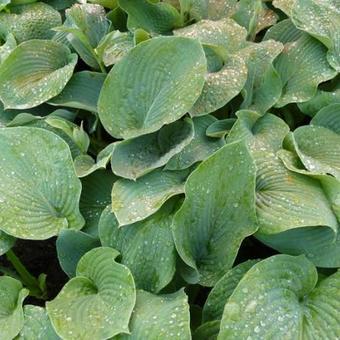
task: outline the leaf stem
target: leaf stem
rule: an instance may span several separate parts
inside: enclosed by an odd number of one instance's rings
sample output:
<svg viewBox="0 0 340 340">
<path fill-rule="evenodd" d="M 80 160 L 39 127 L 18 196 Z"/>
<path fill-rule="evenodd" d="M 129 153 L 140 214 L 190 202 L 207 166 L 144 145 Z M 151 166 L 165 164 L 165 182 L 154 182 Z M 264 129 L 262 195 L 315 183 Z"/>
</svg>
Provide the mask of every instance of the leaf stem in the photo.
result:
<svg viewBox="0 0 340 340">
<path fill-rule="evenodd" d="M 46 297 L 46 293 L 47 293 L 45 289 L 43 289 L 44 285 L 44 282 L 41 282 L 29 272 L 21 261 L 12 250 L 9 250 L 6 254 L 6 256 L 8 260 L 12 265 L 15 269 L 16 271 L 19 275 L 23 283 L 30 291 L 30 295 L 39 298 L 43 299 Z"/>
</svg>

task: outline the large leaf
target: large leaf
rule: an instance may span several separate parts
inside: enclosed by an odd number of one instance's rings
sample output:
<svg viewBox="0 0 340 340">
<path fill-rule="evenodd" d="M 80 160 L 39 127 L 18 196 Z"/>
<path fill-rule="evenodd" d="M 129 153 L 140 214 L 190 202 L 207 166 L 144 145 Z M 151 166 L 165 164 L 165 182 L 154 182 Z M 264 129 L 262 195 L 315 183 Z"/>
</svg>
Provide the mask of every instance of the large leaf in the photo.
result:
<svg viewBox="0 0 340 340">
<path fill-rule="evenodd" d="M 0 66 L 0 98 L 6 109 L 10 108 L 25 109 L 37 106 L 42 103 L 59 94 L 72 76 L 73 70 L 77 62 L 77 54 L 71 54 L 69 49 L 63 45 L 53 41 L 43 40 L 30 40 L 19 45 L 7 58 Z"/>
<path fill-rule="evenodd" d="M 23 309 L 22 305 L 23 301 L 28 294 L 28 290 L 23 288 L 21 282 L 10 277 L 6 276 L 1 276 L 0 279 L 0 338 L 4 340 L 12 340 L 20 331 L 24 325 L 24 316 Z"/>
<path fill-rule="evenodd" d="M 60 339 L 55 332 L 52 326 L 45 309 L 41 307 L 37 306 L 29 305 L 24 305 L 24 326 L 21 330 L 19 334 L 14 340 L 35 340 L 39 339 L 54 340 L 58 340 Z"/>
<path fill-rule="evenodd" d="M 244 142 L 238 142 L 225 146 L 201 164 L 189 177 L 185 186 L 186 198 L 181 208 L 175 215 L 173 225 L 173 231 L 176 247 L 183 261 L 193 269 L 193 275 L 197 276 L 196 281 L 203 285 L 210 286 L 214 285 L 228 269 L 232 266 L 243 238 L 254 233 L 257 229 L 257 223 L 255 213 L 255 165 Z"/>
<path fill-rule="evenodd" d="M 42 2 L 38 2 L 21 6 L 13 6 L 10 13 L 0 13 L 0 24 L 6 27 L 15 37 L 18 43 L 34 39 L 50 39 L 54 35 L 53 28 L 60 25 L 62 21 L 60 13 L 52 7 Z"/>
<path fill-rule="evenodd" d="M 184 193 L 184 184 L 190 170 L 176 171 L 170 171 L 156 170 L 142 177 L 136 181 L 121 179 L 115 182 L 112 191 L 112 210 L 115 214 L 120 226 L 130 224 L 142 220 L 156 212 L 167 200 L 173 196 Z"/>
<path fill-rule="evenodd" d="M 94 112 L 97 112 L 97 104 L 100 92 L 102 86 L 106 76 L 101 73 L 92 72 L 88 71 L 83 71 L 74 74 L 62 92 L 58 96 L 53 98 L 49 100 L 49 104 L 57 106 L 62 106 L 86 110 Z"/>
<path fill-rule="evenodd" d="M 6 59 L 11 52 L 17 45 L 16 41 L 12 33 L 9 33 L 7 29 L 0 24 L 0 64 Z"/>
<path fill-rule="evenodd" d="M 206 133 L 207 129 L 212 123 L 217 122 L 216 118 L 210 115 L 205 116 L 193 118 L 194 128 L 194 136 L 190 144 L 185 147 L 182 151 L 172 157 L 166 165 L 165 169 L 170 170 L 180 170 L 189 168 L 192 165 L 197 162 L 204 160 L 220 148 L 225 144 L 223 138 L 212 138 L 207 136 Z"/>
<path fill-rule="evenodd" d="M 81 231 L 71 230 L 63 230 L 58 236 L 56 243 L 57 254 L 59 263 L 64 272 L 71 278 L 76 276 L 76 271 L 77 265 L 81 257 L 86 253 L 92 249 L 101 245 L 98 239 Z"/>
<path fill-rule="evenodd" d="M 321 126 L 333 131 L 338 134 L 340 134 L 340 102 L 337 104 L 331 104 L 322 108 L 320 111 L 318 111 L 311 121 L 311 125 Z"/>
<path fill-rule="evenodd" d="M 244 98 L 241 108 L 250 108 L 259 112 L 264 113 L 278 101 L 281 95 L 282 85 L 280 78 L 272 63 L 277 56 L 282 52 L 283 46 L 282 44 L 273 40 L 269 40 L 259 43 L 249 44 L 246 48 L 242 49 L 239 53 L 246 56 L 246 63 L 248 71 L 247 76 L 247 80 L 242 91 L 242 95 Z"/>
<path fill-rule="evenodd" d="M 109 246 L 118 250 L 121 254 L 121 263 L 127 266 L 131 271 L 134 277 L 137 288 L 156 293 L 166 286 L 171 280 L 174 274 L 176 265 L 176 251 L 172 236 L 171 228 L 172 219 L 177 207 L 177 199 L 166 202 L 160 210 L 145 220 L 119 228 L 118 222 L 111 210 L 110 205 L 105 209 L 101 217 L 99 227 L 99 234 L 103 246 Z"/>
<path fill-rule="evenodd" d="M 194 136 L 194 126 L 191 119 L 185 119 L 166 125 L 156 132 L 120 142 L 115 145 L 111 159 L 111 167 L 113 172 L 118 176 L 135 180 L 149 172 L 166 164 L 171 158 L 185 149 L 192 140 Z"/>
<path fill-rule="evenodd" d="M 200 94 L 204 84 L 204 75 L 206 71 L 206 61 L 203 50 L 199 42 L 191 39 L 179 37 L 158 37 L 139 44 L 120 62 L 113 67 L 104 83 L 100 96 L 98 105 L 100 118 L 106 130 L 113 136 L 117 138 L 130 138 L 156 131 L 163 126 L 179 119 L 190 109 Z"/>
<path fill-rule="evenodd" d="M 98 223 L 102 212 L 111 201 L 111 193 L 113 185 L 117 178 L 109 171 L 102 170 L 98 170 L 82 179 L 82 191 L 80 199 L 80 210 L 85 219 L 85 224 L 84 231 L 96 237 L 98 236 Z"/>
<path fill-rule="evenodd" d="M 94 50 L 99 44 L 101 40 L 108 32 L 110 27 L 110 23 L 106 17 L 104 8 L 102 6 L 94 4 L 84 4 L 76 4 L 66 10 L 66 19 L 63 26 L 59 26 L 56 30 L 67 33 L 67 39 L 85 62 L 87 64 L 93 68 L 105 70 L 104 69 L 100 59 Z"/>
<path fill-rule="evenodd" d="M 327 227 L 306 227 L 304 228 L 299 228 L 293 229 L 280 233 L 270 235 L 256 234 L 256 236 L 260 241 L 282 253 L 293 255 L 299 255 L 303 254 L 318 267 L 333 268 L 340 268 L 340 233 L 337 234 L 336 239 L 334 237 L 334 231 Z"/>
<path fill-rule="evenodd" d="M 250 336 L 257 339 L 274 338 L 295 339 L 299 338 L 310 339 L 317 337 L 328 339 L 333 339 L 340 336 L 339 315 L 340 302 L 339 298 L 340 288 L 340 271 L 324 279 L 316 286 L 318 277 L 315 267 L 304 256 L 296 257 L 285 255 L 278 255 L 260 262 L 250 269 L 240 282 L 226 304 L 221 323 L 221 330 L 217 339 L 245 339 Z"/>
<path fill-rule="evenodd" d="M 93 249 L 84 255 L 79 262 L 77 268 L 76 277 L 70 280 L 64 287 L 55 299 L 46 303 L 47 312 L 55 330 L 60 337 L 68 339 L 107 339 L 120 333 L 124 333 L 128 332 L 128 323 L 135 303 L 136 295 L 135 287 L 133 278 L 129 270 L 124 266 L 115 262 L 115 258 L 120 254 L 115 250 L 110 248 L 102 247 Z"/>
<path fill-rule="evenodd" d="M 274 5 L 286 12 L 293 22 L 298 28 L 307 32 L 322 42 L 329 50 L 327 57 L 330 64 L 338 71 L 340 70 L 340 21 L 339 0 L 333 0 L 322 1 L 314 0 L 296 0 L 287 2 L 287 1 L 278 0 L 274 2 Z"/>
<path fill-rule="evenodd" d="M 221 320 L 225 304 L 226 304 L 229 298 L 232 294 L 239 282 L 250 268 L 259 261 L 257 260 L 249 260 L 242 263 L 229 270 L 216 284 L 210 292 L 206 301 L 204 305 L 202 318 L 204 323 L 205 322 L 216 320 Z"/>
<path fill-rule="evenodd" d="M 0 229 L 11 235 L 21 238 L 30 239 L 46 239 L 57 234 L 63 228 L 80 229 L 85 222 L 79 212 L 79 201 L 81 185 L 75 174 L 69 147 L 60 137 L 48 131 L 39 128 L 17 127 L 15 128 L 4 128 L 0 130 L 0 142 L 2 153 L 0 172 L 1 181 L 0 190 L 1 205 L 0 210 Z"/>
<path fill-rule="evenodd" d="M 288 170 L 276 153 L 282 146 L 282 142 L 288 131 L 288 126 L 280 119 L 270 114 L 262 116 L 250 111 L 240 111 L 238 114 L 239 118 L 227 137 L 227 142 L 234 142 L 235 140 L 246 139 L 251 150 L 257 167 L 256 200 L 256 208 L 260 231 L 267 234 L 272 234 L 299 227 L 312 226 L 330 226 L 335 232 L 339 226 L 333 209 L 333 201 L 328 197 L 328 193 L 318 179 Z"/>
<path fill-rule="evenodd" d="M 326 57 L 327 49 L 317 40 L 306 34 L 302 34 L 301 37 L 294 41 L 286 43 L 284 49 L 275 62 L 274 65 L 281 78 L 283 86 L 282 95 L 276 106 L 281 107 L 290 103 L 298 103 L 306 101 L 310 99 L 315 95 L 319 84 L 335 77 L 337 73 L 329 64 Z"/>
<path fill-rule="evenodd" d="M 137 299 L 130 325 L 131 331 L 131 335 L 121 335 L 117 337 L 117 340 L 139 340 L 143 339 L 154 340 L 162 339 L 167 340 L 191 340 L 190 327 L 190 321 L 188 299 L 183 290 L 181 290 L 175 293 L 166 295 L 154 295 L 150 293 L 142 291 L 137 291 Z"/>
<path fill-rule="evenodd" d="M 137 1 L 131 0 L 118 0 L 119 5 L 124 11 L 128 13 L 128 20 L 127 25 L 130 30 L 141 28 L 149 32 L 160 33 L 160 34 L 170 32 L 174 28 L 180 26 L 182 23 L 181 16 L 175 8 L 169 4 L 162 2 L 154 2 L 146 0 L 141 0 Z"/>
</svg>

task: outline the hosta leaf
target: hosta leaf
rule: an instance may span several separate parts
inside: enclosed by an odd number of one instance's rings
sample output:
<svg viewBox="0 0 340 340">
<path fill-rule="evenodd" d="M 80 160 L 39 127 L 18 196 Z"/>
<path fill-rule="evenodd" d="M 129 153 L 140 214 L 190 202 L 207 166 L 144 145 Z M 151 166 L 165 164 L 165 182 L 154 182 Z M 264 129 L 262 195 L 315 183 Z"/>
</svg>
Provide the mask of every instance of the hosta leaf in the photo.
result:
<svg viewBox="0 0 340 340">
<path fill-rule="evenodd" d="M 121 335 L 117 337 L 117 340 L 138 340 L 142 339 L 155 340 L 159 339 L 172 340 L 191 340 L 189 320 L 190 320 L 188 300 L 186 295 L 183 290 L 177 292 L 172 294 L 162 295 L 155 295 L 141 290 L 137 292 L 137 299 L 130 325 L 131 331 L 131 335 Z"/>
<path fill-rule="evenodd" d="M 246 62 L 248 71 L 247 76 L 247 80 L 243 89 L 242 94 L 244 98 L 241 108 L 250 108 L 259 112 L 264 113 L 278 101 L 281 95 L 282 85 L 280 78 L 272 63 L 277 56 L 282 52 L 283 46 L 282 44 L 273 40 L 269 40 L 261 43 L 250 44 L 239 53 L 247 55 Z"/>
<path fill-rule="evenodd" d="M 331 104 L 322 108 L 320 111 L 318 111 L 311 121 L 311 125 L 320 126 L 324 127 L 338 134 L 340 134 L 340 100 L 338 104 Z"/>
<path fill-rule="evenodd" d="M 192 140 L 194 136 L 194 126 L 191 119 L 186 119 L 182 121 L 177 121 L 171 124 L 163 126 L 159 131 L 120 142 L 116 143 L 114 147 L 111 159 L 111 167 L 113 172 L 118 176 L 134 180 L 164 165 L 174 156 L 182 151 Z"/>
<path fill-rule="evenodd" d="M 221 138 L 223 137 L 230 131 L 236 120 L 235 118 L 225 118 L 227 119 L 223 119 L 215 121 L 210 124 L 206 130 L 206 134 L 208 137 Z"/>
<path fill-rule="evenodd" d="M 7 29 L 1 26 L 1 23 L 0 26 L 0 64 L 6 59 L 11 52 L 17 45 L 16 41 L 12 33 L 9 33 Z"/>
<path fill-rule="evenodd" d="M 16 239 L 0 230 L 0 256 L 4 254 L 10 249 L 11 249 L 14 244 Z"/>
<path fill-rule="evenodd" d="M 112 209 L 118 221 L 120 226 L 131 224 L 142 220 L 156 212 L 167 200 L 173 196 L 184 193 L 184 184 L 190 170 L 176 171 L 170 171 L 156 170 L 135 181 L 123 179 L 116 181 L 112 190 Z"/>
<path fill-rule="evenodd" d="M 237 0 L 182 0 L 181 3 L 186 3 L 186 6 L 189 12 L 191 17 L 198 21 L 202 19 L 206 19 L 217 20 L 224 18 L 229 17 L 234 13 L 237 7 Z"/>
<path fill-rule="evenodd" d="M 11 0 L 0 0 L 0 11 L 2 11 L 9 3 L 10 5 Z"/>
<path fill-rule="evenodd" d="M 340 135 L 325 127 L 314 125 L 316 126 L 302 126 L 294 131 L 294 136 L 296 151 L 305 167 L 312 172 L 330 174 L 334 176 L 339 180 L 340 178 Z M 339 110 L 337 114 L 340 114 Z"/>
<path fill-rule="evenodd" d="M 59 12 L 52 7 L 42 2 L 38 2 L 21 6 L 15 6 L 11 7 L 11 13 L 0 13 L 0 24 L 5 26 L 15 37 L 18 43 L 34 39 L 51 39 L 55 32 L 52 31 L 52 28 L 61 25 L 61 16 Z"/>
<path fill-rule="evenodd" d="M 84 231 L 94 236 L 98 236 L 98 223 L 102 212 L 111 201 L 111 193 L 113 185 L 117 178 L 111 172 L 103 170 L 98 170 L 88 176 L 82 178 L 82 191 L 80 199 L 80 210 L 85 219 L 85 224 Z"/>
<path fill-rule="evenodd" d="M 70 151 L 66 143 L 58 136 L 48 131 L 39 128 L 17 127 L 0 129 L 0 142 L 2 153 L 0 172 L 1 181 L 0 190 L 1 207 L 0 212 L 0 229 L 11 235 L 21 238 L 30 239 L 46 239 L 57 234 L 63 228 L 79 229 L 85 224 L 78 207 L 81 188 L 80 182 L 76 177 L 73 166 Z"/>
<path fill-rule="evenodd" d="M 270 235 L 256 234 L 256 236 L 260 241 L 282 253 L 293 255 L 299 255 L 303 254 L 318 267 L 333 268 L 338 268 L 340 265 L 340 234 L 338 234 L 334 240 L 334 231 L 327 227 L 307 227 L 303 228 L 292 229 L 284 232 Z"/>
<path fill-rule="evenodd" d="M 193 339 L 198 340 L 216 340 L 220 329 L 220 323 L 219 319 L 214 321 L 210 321 L 203 324 L 197 328 L 193 334 Z"/>
<path fill-rule="evenodd" d="M 340 84 L 339 87 L 333 91 L 327 92 L 329 91 L 324 91 L 318 90 L 317 94 L 311 99 L 308 101 L 303 103 L 299 103 L 298 106 L 301 111 L 306 114 L 313 117 L 317 114 L 317 112 L 321 110 L 329 105 L 333 104 L 340 103 Z"/>
<path fill-rule="evenodd" d="M 295 0 L 289 1 L 287 5 L 282 0 L 274 2 L 274 5 L 286 12 L 293 22 L 298 28 L 307 32 L 322 42 L 329 50 L 327 57 L 330 64 L 338 71 L 340 70 L 340 17 L 339 4 L 338 0 L 329 0 L 325 1 L 311 0 Z"/>
<path fill-rule="evenodd" d="M 54 340 L 58 340 L 60 339 L 55 332 L 53 328 L 46 312 L 44 308 L 38 306 L 28 305 L 24 305 L 24 326 L 21 330 L 19 334 L 14 340 L 34 340 L 39 339 Z"/>
<path fill-rule="evenodd" d="M 211 138 L 206 135 L 207 128 L 214 122 L 218 122 L 216 118 L 207 114 L 206 116 L 193 118 L 194 128 L 194 137 L 190 143 L 179 153 L 171 158 L 164 169 L 171 170 L 180 170 L 189 168 L 192 165 L 197 162 L 205 159 L 216 151 L 220 148 L 225 144 L 224 140 L 221 138 Z"/>
<path fill-rule="evenodd" d="M 221 70 L 207 74 L 206 79 L 201 95 L 190 110 L 190 114 L 193 116 L 198 116 L 207 114 L 217 110 L 225 105 L 238 94 L 239 94 L 244 86 L 247 79 L 247 68 L 244 60 L 242 57 L 235 55 L 231 55 L 227 60 Z"/>
<path fill-rule="evenodd" d="M 285 44 L 285 48 L 276 60 L 274 65 L 280 76 L 282 81 L 283 88 L 281 97 L 276 105 L 278 108 L 290 103 L 297 103 L 306 101 L 310 99 L 316 94 L 317 86 L 321 83 L 331 79 L 336 76 L 336 72 L 329 64 L 326 58 L 326 48 L 318 41 L 307 34 L 303 34 L 295 41 L 289 42 Z"/>
<path fill-rule="evenodd" d="M 111 210 L 111 206 L 108 206 L 104 211 L 101 217 L 99 227 L 99 234 L 103 246 L 109 246 L 119 251 L 121 255 L 121 263 L 127 266 L 131 271 L 134 277 L 137 288 L 157 293 L 170 282 L 175 272 L 176 262 L 176 251 L 172 236 L 171 227 L 172 219 L 177 207 L 176 200 L 171 200 L 164 204 L 160 210 L 148 218 L 140 222 L 119 228 L 118 222 Z"/>
<path fill-rule="evenodd" d="M 102 247 L 93 249 L 84 255 L 80 260 L 77 267 L 76 277 L 70 280 L 64 287 L 55 299 L 46 303 L 47 311 L 55 330 L 60 337 L 70 339 L 107 339 L 120 333 L 124 333 L 128 332 L 128 324 L 136 298 L 136 293 L 133 278 L 128 268 L 115 262 L 115 258 L 120 254 L 115 250 L 110 248 Z"/>
<path fill-rule="evenodd" d="M 59 26 L 56 30 L 68 33 L 67 38 L 73 47 L 84 61 L 87 64 L 93 68 L 97 69 L 102 68 L 101 62 L 95 52 L 95 49 L 99 44 L 101 40 L 108 32 L 110 27 L 110 23 L 106 17 L 104 8 L 102 6 L 94 4 L 88 4 L 76 4 L 66 10 L 66 19 L 63 26 Z"/>
<path fill-rule="evenodd" d="M 160 2 L 153 2 L 146 0 L 140 0 L 137 2 L 133 0 L 118 0 L 119 5 L 124 11 L 128 13 L 128 20 L 127 25 L 130 31 L 141 28 L 149 32 L 158 33 L 169 33 L 173 28 L 181 26 L 182 22 L 181 16 L 175 8 L 169 4 Z"/>
<path fill-rule="evenodd" d="M 231 142 L 245 138 L 251 150 L 257 167 L 256 200 L 256 208 L 260 231 L 267 234 L 272 234 L 299 227 L 319 225 L 320 226 L 330 226 L 335 232 L 338 227 L 337 219 L 332 208 L 333 203 L 329 199 L 328 194 L 318 180 L 305 175 L 296 173 L 287 169 L 276 153 L 282 146 L 282 142 L 288 131 L 287 125 L 280 119 L 270 114 L 265 115 L 261 117 L 253 112 L 241 110 L 238 114 L 239 118 L 228 135 L 227 142 Z"/>
<path fill-rule="evenodd" d="M 25 109 L 37 106 L 42 103 L 59 94 L 72 76 L 73 70 L 77 62 L 77 55 L 71 54 L 69 49 L 63 45 L 52 41 L 42 40 L 31 40 L 21 44 L 15 48 L 7 58 L 0 66 L 0 98 L 6 109 L 10 108 Z"/>
<path fill-rule="evenodd" d="M 247 29 L 249 39 L 253 41 L 257 33 L 263 29 L 276 23 L 277 17 L 273 11 L 267 9 L 266 5 L 264 4 L 262 0 L 240 0 L 238 3 L 237 11 L 233 14 L 232 18 L 239 24 Z"/>
<path fill-rule="evenodd" d="M 97 112 L 97 104 L 101 88 L 105 79 L 105 75 L 101 73 L 87 71 L 83 71 L 74 74 L 68 83 L 63 90 L 58 96 L 53 98 L 49 100 L 49 104 L 57 106 L 71 107 L 72 108 L 81 109 L 93 112 Z"/>
<path fill-rule="evenodd" d="M 250 268 L 259 261 L 257 260 L 249 260 L 238 265 L 231 269 L 218 281 L 209 294 L 207 299 L 204 305 L 202 318 L 204 323 L 205 322 L 216 320 L 221 320 L 225 304 L 226 304 L 229 298 L 232 294 L 239 282 Z"/>
<path fill-rule="evenodd" d="M 20 331 L 24 325 L 24 316 L 23 309 L 22 305 L 23 301 L 28 294 L 28 290 L 23 288 L 21 282 L 17 280 L 7 276 L 1 276 L 0 279 L 0 338 L 4 340 L 10 340 L 14 338 Z"/>
<path fill-rule="evenodd" d="M 284 44 L 298 40 L 300 37 L 304 35 L 303 31 L 297 29 L 290 19 L 286 19 L 279 22 L 267 30 L 267 31 L 263 39 L 264 40 L 274 40 L 279 41 Z"/>
<path fill-rule="evenodd" d="M 129 51 L 134 47 L 134 41 L 132 33 L 126 32 L 114 31 L 107 34 L 102 40 L 96 49 L 96 52 L 101 60 L 102 60 L 105 66 L 109 66 L 115 64 L 126 56 Z"/>
<path fill-rule="evenodd" d="M 189 177 L 185 186 L 186 198 L 181 208 L 175 215 L 173 225 L 173 231 L 176 247 L 183 261 L 193 269 L 198 276 L 199 283 L 208 286 L 213 286 L 232 265 L 234 261 L 242 240 L 256 231 L 257 227 L 255 212 L 255 168 L 252 159 L 246 146 L 242 141 L 225 146 L 201 164 Z M 226 179 L 221 182 L 221 178 Z"/>
<path fill-rule="evenodd" d="M 76 271 L 77 265 L 81 257 L 87 252 L 96 247 L 100 246 L 100 241 L 92 236 L 81 231 L 71 230 L 63 230 L 58 236 L 56 243 L 57 254 L 59 263 L 64 272 L 71 278 L 76 276 Z"/>
<path fill-rule="evenodd" d="M 277 255 L 254 265 L 242 279 L 227 303 L 225 307 L 221 324 L 221 330 L 217 339 L 245 339 L 250 336 L 259 339 L 270 338 L 274 336 L 278 338 L 295 339 L 300 337 L 304 339 L 311 339 L 319 336 L 328 339 L 339 337 L 340 333 L 339 322 L 339 315 L 337 311 L 339 307 L 340 273 L 338 272 L 323 280 L 316 286 L 317 280 L 317 272 L 312 263 L 302 256 L 296 257 L 285 255 Z"/>
<path fill-rule="evenodd" d="M 158 37 L 139 44 L 120 62 L 112 68 L 103 86 L 100 96 L 98 105 L 100 118 L 106 130 L 113 136 L 117 138 L 130 138 L 156 131 L 163 126 L 179 119 L 190 109 L 198 97 L 203 87 L 206 68 L 206 61 L 203 50 L 199 42 L 191 39 L 179 37 Z M 183 59 L 183 55 L 188 56 Z"/>
</svg>

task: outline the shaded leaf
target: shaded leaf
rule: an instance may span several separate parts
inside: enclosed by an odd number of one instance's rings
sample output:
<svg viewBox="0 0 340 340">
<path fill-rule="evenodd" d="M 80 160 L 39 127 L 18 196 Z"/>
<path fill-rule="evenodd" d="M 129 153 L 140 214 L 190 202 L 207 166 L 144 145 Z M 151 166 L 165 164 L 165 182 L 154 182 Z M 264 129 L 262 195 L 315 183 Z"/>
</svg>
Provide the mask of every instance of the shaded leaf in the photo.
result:
<svg viewBox="0 0 340 340">
<path fill-rule="evenodd" d="M 4 254 L 14 246 L 16 239 L 0 230 L 0 256 Z"/>
</svg>

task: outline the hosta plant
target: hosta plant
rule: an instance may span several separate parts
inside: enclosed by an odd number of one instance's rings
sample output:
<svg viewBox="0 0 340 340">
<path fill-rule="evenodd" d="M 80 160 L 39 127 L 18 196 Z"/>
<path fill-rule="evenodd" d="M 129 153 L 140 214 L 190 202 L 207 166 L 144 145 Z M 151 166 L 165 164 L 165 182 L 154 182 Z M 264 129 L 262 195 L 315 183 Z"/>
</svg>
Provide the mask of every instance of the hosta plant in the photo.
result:
<svg viewBox="0 0 340 340">
<path fill-rule="evenodd" d="M 45 0 L 0 0 L 0 340 L 107 340 L 248 340 L 252 339 L 331 340 L 340 339 L 340 158 L 340 0 Z"/>
</svg>

